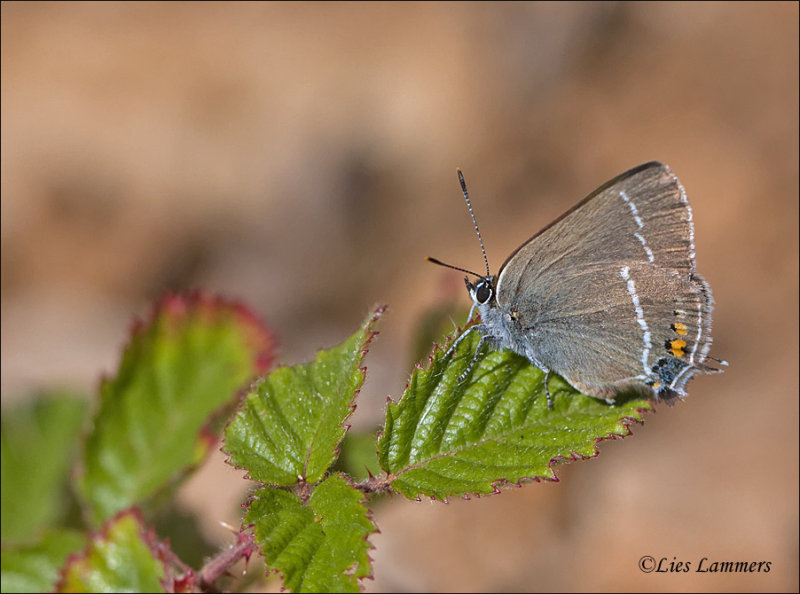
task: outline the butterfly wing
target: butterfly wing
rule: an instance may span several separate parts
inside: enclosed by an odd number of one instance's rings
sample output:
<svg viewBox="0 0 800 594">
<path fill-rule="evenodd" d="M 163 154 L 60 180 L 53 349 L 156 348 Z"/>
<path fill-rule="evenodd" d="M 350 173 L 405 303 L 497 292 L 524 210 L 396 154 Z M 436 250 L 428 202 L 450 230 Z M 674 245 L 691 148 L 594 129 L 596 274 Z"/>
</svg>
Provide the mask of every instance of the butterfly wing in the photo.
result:
<svg viewBox="0 0 800 594">
<path fill-rule="evenodd" d="M 692 213 L 680 182 L 664 164 L 647 163 L 609 181 L 521 246 L 504 264 L 497 277 L 497 306 L 517 321 L 535 358 L 584 392 L 599 397 L 609 397 L 631 384 L 666 385 L 682 396 L 684 383 L 703 362 L 709 349 L 712 301 L 709 286 L 695 272 Z M 676 359 L 675 363 L 664 364 L 661 359 Z"/>
</svg>

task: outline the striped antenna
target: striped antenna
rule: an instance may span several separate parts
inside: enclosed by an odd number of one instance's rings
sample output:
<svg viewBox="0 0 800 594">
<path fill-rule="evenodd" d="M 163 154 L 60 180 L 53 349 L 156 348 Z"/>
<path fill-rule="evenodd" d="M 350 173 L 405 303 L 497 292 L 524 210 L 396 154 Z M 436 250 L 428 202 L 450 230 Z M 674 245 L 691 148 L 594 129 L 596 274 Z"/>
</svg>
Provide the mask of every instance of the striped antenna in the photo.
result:
<svg viewBox="0 0 800 594">
<path fill-rule="evenodd" d="M 457 169 L 458 176 L 464 197 L 468 207 L 470 215 L 472 219 L 476 233 L 478 237 L 486 267 L 487 277 L 491 276 L 490 273 L 488 261 L 482 239 L 469 197 L 464 177 L 460 169 Z"/>
</svg>

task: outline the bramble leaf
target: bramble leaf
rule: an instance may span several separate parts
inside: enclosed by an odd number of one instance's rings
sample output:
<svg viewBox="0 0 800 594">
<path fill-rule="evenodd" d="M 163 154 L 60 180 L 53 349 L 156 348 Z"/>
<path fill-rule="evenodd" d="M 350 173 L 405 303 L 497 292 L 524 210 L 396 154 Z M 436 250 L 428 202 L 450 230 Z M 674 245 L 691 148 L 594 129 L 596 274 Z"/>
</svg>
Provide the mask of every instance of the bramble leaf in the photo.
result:
<svg viewBox="0 0 800 594">
<path fill-rule="evenodd" d="M 165 592 L 161 582 L 165 575 L 162 545 L 157 542 L 153 533 L 145 530 L 137 513 L 123 512 L 107 522 L 101 531 L 93 535 L 83 552 L 69 559 L 56 588 L 57 592 Z"/>
<path fill-rule="evenodd" d="M 88 405 L 84 399 L 56 392 L 45 394 L 21 405 L 2 411 L 2 448 L 0 458 L 1 493 L 0 497 L 2 541 L 25 539 L 32 536 L 41 528 L 54 525 L 65 513 L 72 496 L 67 491 L 68 480 L 79 448 L 79 436 L 87 418 Z"/>
<path fill-rule="evenodd" d="M 272 359 L 273 339 L 261 324 L 245 307 L 195 293 L 189 297 L 169 296 L 157 305 L 150 320 L 135 327 L 116 376 L 101 383 L 101 406 L 94 420 L 94 428 L 86 443 L 84 476 L 80 480 L 80 491 L 90 506 L 93 520 L 100 521 L 133 504 L 137 504 L 185 477 L 188 469 L 202 461 L 217 439 L 212 422 L 221 408 L 232 403 L 235 392 L 268 366 Z"/>
<path fill-rule="evenodd" d="M 368 535 L 376 530 L 363 503 L 363 495 L 340 476 L 330 476 L 314 488 L 306 503 L 294 493 L 279 488 L 267 487 L 257 492 L 248 507 L 244 523 L 253 525 L 254 534 L 269 569 L 281 572 L 284 578 L 284 587 L 294 592 L 359 592 L 358 580 L 371 574 Z"/>
<path fill-rule="evenodd" d="M 336 458 L 336 448 L 346 432 L 343 422 L 354 408 L 353 401 L 365 378 L 361 363 L 367 347 L 375 333 L 372 329 L 384 308 L 380 308 L 362 324 L 361 328 L 341 345 L 320 352 L 312 363 L 280 368 L 253 386 L 236 415 L 227 428 L 223 451 L 229 455 L 229 463 L 247 470 L 250 478 L 267 484 L 290 485 L 302 481 L 313 483 L 320 480 Z"/>
<path fill-rule="evenodd" d="M 524 479 L 556 478 L 551 466 L 560 461 L 596 456 L 597 441 L 627 435 L 632 422 L 641 421 L 643 412 L 651 408 L 647 400 L 619 398 L 615 406 L 579 393 L 558 377 L 550 381 L 550 391 L 553 397 L 553 410 L 548 410 L 543 380 L 545 374 L 526 359 L 507 350 L 482 352 L 466 378 L 458 380 L 472 361 L 479 339 L 479 332 L 472 332 L 447 359 L 443 357 L 445 351 L 437 348 L 432 355 L 429 369 L 416 368 L 400 401 L 387 405 L 385 427 L 378 441 L 380 463 L 393 487 L 411 499 L 424 495 L 439 498 L 496 492 L 498 484 L 505 482 L 517 483 Z"/>
<path fill-rule="evenodd" d="M 86 541 L 86 535 L 73 530 L 60 530 L 43 533 L 35 543 L 3 547 L 0 561 L 2 576 L 2 593 L 48 592 L 53 591 L 59 576 L 59 571 L 64 565 L 69 555 L 81 551 Z"/>
</svg>

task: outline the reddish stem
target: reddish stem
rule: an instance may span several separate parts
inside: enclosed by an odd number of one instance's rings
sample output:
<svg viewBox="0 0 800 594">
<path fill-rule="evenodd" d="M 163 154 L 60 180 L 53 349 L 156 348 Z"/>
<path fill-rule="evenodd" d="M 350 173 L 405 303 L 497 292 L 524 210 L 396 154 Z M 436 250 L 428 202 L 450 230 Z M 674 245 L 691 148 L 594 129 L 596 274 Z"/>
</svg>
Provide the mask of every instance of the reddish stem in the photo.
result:
<svg viewBox="0 0 800 594">
<path fill-rule="evenodd" d="M 233 566 L 240 558 L 244 558 L 248 560 L 254 549 L 254 538 L 253 534 L 247 533 L 239 533 L 237 542 L 211 560 L 202 568 L 198 571 L 197 578 L 197 585 L 203 591 L 220 591 L 215 585 L 216 580 L 228 573 L 229 568 Z"/>
</svg>

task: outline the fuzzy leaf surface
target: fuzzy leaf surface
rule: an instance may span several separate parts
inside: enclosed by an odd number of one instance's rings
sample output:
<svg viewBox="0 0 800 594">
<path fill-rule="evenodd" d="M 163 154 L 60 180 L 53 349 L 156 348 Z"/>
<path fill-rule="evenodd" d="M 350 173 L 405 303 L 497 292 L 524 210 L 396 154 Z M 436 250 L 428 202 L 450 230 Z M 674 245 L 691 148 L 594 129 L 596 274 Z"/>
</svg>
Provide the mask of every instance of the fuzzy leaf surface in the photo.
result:
<svg viewBox="0 0 800 594">
<path fill-rule="evenodd" d="M 367 536 L 376 530 L 363 503 L 363 495 L 340 476 L 331 476 L 315 487 L 306 504 L 294 493 L 282 489 L 267 487 L 257 492 L 245 516 L 245 524 L 252 524 L 256 539 L 269 569 L 281 572 L 284 578 L 284 587 L 293 592 L 359 592 L 358 580 L 371 574 Z"/>
<path fill-rule="evenodd" d="M 32 537 L 40 528 L 54 525 L 64 514 L 70 497 L 67 491 L 68 479 L 78 451 L 80 432 L 88 417 L 87 400 L 65 394 L 50 393 L 3 412 L 2 421 L 0 464 L 0 501 L 2 538 L 4 542 Z"/>
<path fill-rule="evenodd" d="M 98 522 L 131 505 L 137 504 L 186 476 L 186 471 L 201 462 L 216 440 L 211 422 L 221 408 L 232 403 L 235 393 L 257 374 L 263 372 L 272 360 L 273 340 L 257 319 L 244 307 L 202 295 L 167 297 L 158 304 L 149 320 L 136 326 L 117 373 L 101 384 L 101 402 L 85 452 L 85 472 L 80 483 L 80 490 L 92 513 L 93 519 Z"/>
<path fill-rule="evenodd" d="M 161 581 L 165 574 L 164 562 L 154 535 L 145 530 L 138 514 L 125 512 L 108 521 L 101 531 L 92 536 L 89 543 L 82 553 L 71 557 L 64 569 L 56 591 L 61 592 L 164 592 Z"/>
<path fill-rule="evenodd" d="M 364 380 L 365 374 L 361 364 L 367 346 L 375 333 L 372 329 L 384 309 L 380 308 L 364 322 L 357 332 L 340 345 L 320 352 L 312 363 L 280 368 L 256 384 L 227 428 L 224 450 L 229 456 L 229 463 L 247 470 L 249 477 L 266 484 L 291 485 L 302 479 L 310 483 L 318 482 L 336 458 L 336 448 L 346 432 L 343 422 L 353 409 L 353 401 Z"/>
<path fill-rule="evenodd" d="M 556 478 L 551 466 L 560 460 L 595 456 L 597 441 L 629 434 L 628 424 L 642 419 L 643 412 L 651 407 L 646 399 L 619 399 L 614 406 L 577 392 L 560 378 L 553 377 L 549 383 L 554 409 L 548 411 L 542 371 L 511 351 L 483 351 L 466 378 L 459 382 L 458 378 L 469 366 L 478 344 L 480 334 L 476 331 L 462 341 L 452 355 L 445 359 L 443 350 L 436 348 L 428 370 L 416 368 L 400 401 L 387 406 L 384 430 L 378 442 L 380 465 L 388 473 L 391 486 L 411 499 L 424 495 L 438 498 L 495 492 L 498 482 L 516 483 L 527 478 Z"/>
<path fill-rule="evenodd" d="M 42 535 L 35 543 L 15 546 L 4 546 L 0 558 L 2 577 L 0 592 L 10 592 L 22 593 L 33 592 L 49 592 L 54 590 L 61 569 L 69 555 L 81 551 L 86 541 L 86 536 L 78 531 L 50 531 Z"/>
</svg>

